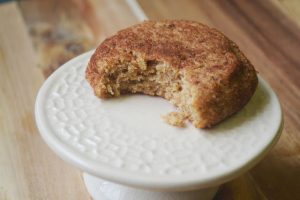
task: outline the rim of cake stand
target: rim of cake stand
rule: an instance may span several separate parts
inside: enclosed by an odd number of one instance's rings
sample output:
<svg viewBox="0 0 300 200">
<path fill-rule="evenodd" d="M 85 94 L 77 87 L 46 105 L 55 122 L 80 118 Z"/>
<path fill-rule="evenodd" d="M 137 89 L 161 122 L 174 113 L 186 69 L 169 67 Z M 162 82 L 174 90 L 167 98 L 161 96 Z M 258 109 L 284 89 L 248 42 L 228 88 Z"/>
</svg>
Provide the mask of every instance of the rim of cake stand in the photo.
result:
<svg viewBox="0 0 300 200">
<path fill-rule="evenodd" d="M 268 83 L 259 76 L 259 82 L 275 99 L 277 108 L 280 115 L 280 122 L 276 125 L 274 137 L 265 146 L 261 147 L 260 151 L 249 160 L 231 168 L 224 173 L 218 174 L 212 177 L 206 177 L 194 175 L 184 176 L 177 179 L 176 177 L 164 177 L 159 179 L 156 177 L 144 176 L 134 176 L 134 172 L 127 172 L 125 173 L 120 170 L 112 170 L 101 166 L 98 162 L 93 161 L 71 149 L 66 147 L 65 143 L 58 139 L 51 131 L 46 122 L 44 114 L 41 108 L 45 98 L 45 93 L 51 85 L 52 81 L 60 72 L 64 70 L 73 59 L 58 69 L 45 81 L 38 94 L 35 106 L 35 114 L 37 126 L 43 139 L 53 151 L 57 154 L 64 160 L 72 164 L 87 173 L 97 177 L 121 184 L 140 188 L 161 190 L 168 191 L 183 191 L 204 188 L 219 185 L 242 174 L 251 168 L 261 160 L 277 142 L 281 134 L 283 127 L 283 118 L 280 104 L 276 95 Z M 94 49 L 75 58 L 77 61 L 84 59 L 92 54 Z"/>
</svg>

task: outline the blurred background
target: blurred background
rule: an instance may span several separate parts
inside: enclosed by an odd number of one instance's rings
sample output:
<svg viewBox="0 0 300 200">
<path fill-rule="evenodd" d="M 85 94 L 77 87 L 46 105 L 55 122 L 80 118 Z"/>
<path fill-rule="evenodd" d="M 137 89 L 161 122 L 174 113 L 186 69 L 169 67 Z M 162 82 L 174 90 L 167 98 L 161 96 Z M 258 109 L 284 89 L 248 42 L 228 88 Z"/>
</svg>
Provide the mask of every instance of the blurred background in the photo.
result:
<svg viewBox="0 0 300 200">
<path fill-rule="evenodd" d="M 268 81 L 277 93 L 281 101 L 284 113 L 285 123 L 283 134 L 279 142 L 267 157 L 248 173 L 224 185 L 214 199 L 253 199 L 292 200 L 300 198 L 300 63 L 300 0 L 294 0 L 138 0 L 24 0 L 14 1 L 0 0 L 0 87 L 1 91 L 0 102 L 0 200 L 31 199 L 90 199 L 83 184 L 80 171 L 68 165 L 51 152 L 40 137 L 36 128 L 34 118 L 34 103 L 37 92 L 45 79 L 62 64 L 74 57 L 98 46 L 101 41 L 121 29 L 139 22 L 147 17 L 152 20 L 169 19 L 188 19 L 198 21 L 218 29 L 239 45 L 241 49 L 254 65 L 261 76 Z"/>
</svg>

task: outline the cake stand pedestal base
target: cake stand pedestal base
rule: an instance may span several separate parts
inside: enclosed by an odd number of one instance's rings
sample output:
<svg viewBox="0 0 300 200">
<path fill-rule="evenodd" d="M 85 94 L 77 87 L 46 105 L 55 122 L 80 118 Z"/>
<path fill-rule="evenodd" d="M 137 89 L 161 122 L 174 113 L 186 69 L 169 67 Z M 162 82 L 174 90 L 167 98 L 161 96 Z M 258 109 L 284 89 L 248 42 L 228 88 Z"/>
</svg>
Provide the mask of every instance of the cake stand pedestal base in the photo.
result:
<svg viewBox="0 0 300 200">
<path fill-rule="evenodd" d="M 153 200 L 211 200 L 215 195 L 219 187 L 206 188 L 204 189 L 191 191 L 181 192 L 170 192 L 154 191 L 141 189 L 125 186 L 104 180 L 86 173 L 83 173 L 83 178 L 88 191 L 91 196 L 94 200 Z"/>
</svg>

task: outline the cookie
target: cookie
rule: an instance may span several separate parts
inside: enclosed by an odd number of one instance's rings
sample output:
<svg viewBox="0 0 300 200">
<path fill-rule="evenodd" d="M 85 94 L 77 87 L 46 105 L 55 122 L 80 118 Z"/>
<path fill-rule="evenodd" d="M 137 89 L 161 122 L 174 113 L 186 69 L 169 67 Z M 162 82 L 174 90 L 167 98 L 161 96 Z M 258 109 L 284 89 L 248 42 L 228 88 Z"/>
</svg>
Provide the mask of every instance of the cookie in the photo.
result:
<svg viewBox="0 0 300 200">
<path fill-rule="evenodd" d="M 178 108 L 186 118 L 190 120 L 196 128 L 208 128 L 220 122 L 240 110 L 250 100 L 257 86 L 258 80 L 254 67 L 239 49 L 237 45 L 217 30 L 197 22 L 184 20 L 166 20 L 164 21 L 146 21 L 120 31 L 102 42 L 91 57 L 86 70 L 86 78 L 94 90 L 95 95 L 101 98 L 117 97 L 123 94 L 132 93 L 139 93 L 162 97 L 168 100 Z"/>
</svg>

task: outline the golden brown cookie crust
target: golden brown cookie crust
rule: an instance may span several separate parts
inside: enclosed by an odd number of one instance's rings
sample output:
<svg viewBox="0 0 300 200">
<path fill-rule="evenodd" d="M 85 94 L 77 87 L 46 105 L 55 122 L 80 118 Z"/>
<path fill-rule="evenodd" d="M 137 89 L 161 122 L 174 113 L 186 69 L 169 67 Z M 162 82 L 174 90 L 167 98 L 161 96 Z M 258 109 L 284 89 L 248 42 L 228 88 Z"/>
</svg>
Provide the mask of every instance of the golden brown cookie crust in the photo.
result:
<svg viewBox="0 0 300 200">
<path fill-rule="evenodd" d="M 120 31 L 112 37 L 108 38 L 100 44 L 91 58 L 86 71 L 86 77 L 93 88 L 96 95 L 102 98 L 106 98 L 116 96 L 126 92 L 133 93 L 138 92 L 153 95 L 161 96 L 169 100 L 174 100 L 173 103 L 184 110 L 183 101 L 188 101 L 188 93 L 180 94 L 187 97 L 176 100 L 168 94 L 171 90 L 161 90 L 156 86 L 151 90 L 147 79 L 147 89 L 140 88 L 127 90 L 122 88 L 121 86 L 109 85 L 116 77 L 112 77 L 112 71 L 125 65 L 132 66 L 144 70 L 143 67 L 150 69 L 154 61 L 154 66 L 157 70 L 157 62 L 162 62 L 164 67 L 168 68 L 170 74 L 176 74 L 170 82 L 178 79 L 184 79 L 185 88 L 188 84 L 193 101 L 189 101 L 190 107 L 184 111 L 188 114 L 190 119 L 197 128 L 210 127 L 241 109 L 249 100 L 255 91 L 258 82 L 255 70 L 253 66 L 239 49 L 237 45 L 217 30 L 197 22 L 182 20 L 167 20 L 163 21 L 147 21 Z M 119 80 L 119 84 L 124 83 Z"/>
</svg>

